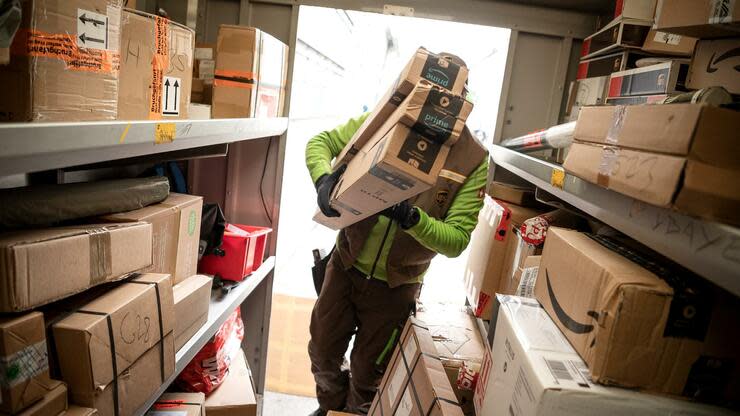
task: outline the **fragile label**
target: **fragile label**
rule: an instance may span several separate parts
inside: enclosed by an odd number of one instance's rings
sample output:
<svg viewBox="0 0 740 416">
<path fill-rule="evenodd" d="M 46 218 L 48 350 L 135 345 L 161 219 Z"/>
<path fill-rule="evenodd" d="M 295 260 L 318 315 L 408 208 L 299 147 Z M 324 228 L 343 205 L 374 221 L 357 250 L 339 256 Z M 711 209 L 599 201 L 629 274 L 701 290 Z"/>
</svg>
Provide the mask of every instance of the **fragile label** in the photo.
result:
<svg viewBox="0 0 740 416">
<path fill-rule="evenodd" d="M 655 32 L 654 41 L 656 42 L 674 46 L 679 44 L 681 41 L 681 36 L 676 34 L 669 33 L 658 31 Z"/>
<path fill-rule="evenodd" d="M 182 83 L 180 78 L 165 76 L 161 92 L 162 112 L 163 116 L 178 116 L 180 113 L 179 99 L 181 92 Z"/>
<path fill-rule="evenodd" d="M 176 125 L 175 123 L 157 123 L 155 126 L 155 144 L 169 143 L 174 141 L 175 137 Z"/>
<path fill-rule="evenodd" d="M 79 47 L 105 50 L 108 49 L 108 16 L 83 9 L 77 9 L 77 43 Z"/>
<path fill-rule="evenodd" d="M 735 5 L 735 0 L 711 0 L 709 18 L 709 23 L 712 24 L 730 23 L 733 21 L 733 17 Z"/>
<path fill-rule="evenodd" d="M 44 372 L 48 371 L 48 355 L 46 341 L 42 341 L 24 348 L 17 352 L 8 356 L 0 357 L 0 387 L 5 388 L 11 388 L 28 380 Z"/>
</svg>

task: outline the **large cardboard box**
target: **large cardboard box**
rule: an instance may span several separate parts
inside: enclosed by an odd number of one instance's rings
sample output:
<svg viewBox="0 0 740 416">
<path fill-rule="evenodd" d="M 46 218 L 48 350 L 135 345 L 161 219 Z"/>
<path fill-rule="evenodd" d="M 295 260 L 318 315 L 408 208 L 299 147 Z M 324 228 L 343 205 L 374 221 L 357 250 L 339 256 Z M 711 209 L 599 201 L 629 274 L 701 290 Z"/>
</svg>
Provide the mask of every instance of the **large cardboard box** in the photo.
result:
<svg viewBox="0 0 740 416">
<path fill-rule="evenodd" d="M 692 89 L 699 89 L 712 86 L 719 86 L 723 87 L 733 94 L 740 94 L 740 75 L 737 68 L 737 61 L 731 58 L 737 55 L 737 51 L 740 46 L 740 37 L 724 39 L 710 40 L 701 40 L 697 43 L 695 52 L 693 56 L 689 70 L 687 82 L 688 87 Z M 737 28 L 740 32 L 740 23 Z"/>
<path fill-rule="evenodd" d="M 464 276 L 467 298 L 476 316 L 485 319 L 490 319 L 492 311 L 492 297 L 498 292 L 504 289 L 506 285 L 504 277 L 508 265 L 513 263 L 516 252 L 517 241 L 514 231 L 525 220 L 541 213 L 537 210 L 499 201 L 486 197 L 484 201 L 484 205 L 479 214 L 478 223 L 471 236 L 470 251 Z"/>
<path fill-rule="evenodd" d="M 191 103 L 208 104 L 210 109 L 210 104 L 212 103 L 213 89 L 213 81 L 206 81 L 197 78 L 193 78 L 191 88 Z"/>
<path fill-rule="evenodd" d="M 289 50 L 288 46 L 266 32 L 261 31 L 258 81 L 256 102 L 255 117 L 279 117 L 284 115 L 284 104 L 286 96 L 287 69 L 288 65 Z"/>
<path fill-rule="evenodd" d="M 370 140 L 396 109 L 408 96 L 421 79 L 435 84 L 447 90 L 456 95 L 462 95 L 468 75 L 468 69 L 464 66 L 460 66 L 447 59 L 430 52 L 423 48 L 419 48 L 401 73 L 391 89 L 380 100 L 370 115 L 360 127 L 350 141 L 336 159 L 334 166 L 338 166 L 348 163 L 363 147 Z"/>
<path fill-rule="evenodd" d="M 97 416 L 98 414 L 97 409 L 93 408 L 89 408 L 73 405 L 69 405 L 68 409 L 64 412 L 58 416 Z"/>
<path fill-rule="evenodd" d="M 152 248 L 152 226 L 145 223 L 121 223 L 73 226 L 8 232 L 0 235 L 0 307 L 0 312 L 12 312 L 30 309 L 79 292 L 102 283 L 121 279 L 128 273 L 139 270 L 151 264 Z"/>
<path fill-rule="evenodd" d="M 535 296 L 589 367 L 593 380 L 599 383 L 641 388 L 658 392 L 716 399 L 737 400 L 740 393 L 740 369 L 728 363 L 740 361 L 740 338 L 734 330 L 740 323 L 740 302 L 735 298 L 708 285 L 699 278 L 657 262 L 618 241 L 558 228 L 551 228 L 546 242 L 535 287 Z"/>
<path fill-rule="evenodd" d="M 479 375 L 480 368 L 485 350 L 487 346 L 479 331 L 475 317 L 471 314 L 466 306 L 447 304 L 424 303 L 417 305 L 416 318 L 425 323 L 433 340 L 444 369 L 458 401 L 465 415 L 474 415 L 473 395 Z"/>
<path fill-rule="evenodd" d="M 207 321 L 211 296 L 212 278 L 202 275 L 194 275 L 177 284 L 173 287 L 174 309 L 177 318 L 174 325 L 175 351 L 177 351 L 190 340 L 190 339 Z"/>
<path fill-rule="evenodd" d="M 740 9 L 733 0 L 659 0 L 656 8 L 655 23 L 655 29 L 666 32 L 690 36 L 697 38 L 709 38 L 737 36 L 740 23 Z"/>
<path fill-rule="evenodd" d="M 53 387 L 49 377 L 49 366 L 43 314 L 36 312 L 32 312 L 21 316 L 7 316 L 0 319 L 0 367 L 2 371 L 2 384 L 0 384 L 0 412 L 7 413 L 15 413 L 39 400 Z"/>
<path fill-rule="evenodd" d="M 152 406 L 150 410 L 147 414 L 149 416 L 205 416 L 205 395 L 202 393 L 185 393 L 169 392 L 162 395 Z"/>
<path fill-rule="evenodd" d="M 689 36 L 684 36 L 672 33 L 651 29 L 648 33 L 642 46 L 642 50 L 647 52 L 675 56 L 692 56 L 697 39 Z"/>
<path fill-rule="evenodd" d="M 500 182 L 490 181 L 488 185 L 487 193 L 493 198 L 499 200 L 521 206 L 533 206 L 537 205 L 534 188 L 518 186 Z"/>
<path fill-rule="evenodd" d="M 205 409 L 208 416 L 257 416 L 257 401 L 254 394 L 252 378 L 243 352 L 239 351 L 229 367 L 229 373 L 226 377 L 221 385 L 206 398 L 205 403 Z"/>
<path fill-rule="evenodd" d="M 340 217 L 326 217 L 320 211 L 313 217 L 314 221 L 333 229 L 340 229 L 350 225 L 430 189 L 434 185 L 449 153 L 449 146 L 437 143 L 412 130 L 408 126 L 399 123 L 392 127 L 386 135 L 352 159 L 337 185 L 332 195 L 331 204 L 341 215 Z"/>
<path fill-rule="evenodd" d="M 420 415 L 449 416 L 463 416 L 462 411 L 458 405 L 455 396 L 438 356 L 433 340 L 424 322 L 410 316 L 406 323 L 397 346 L 386 370 L 370 409 L 368 416 Z"/>
<path fill-rule="evenodd" d="M 477 415 L 494 416 L 516 415 L 571 416 L 575 414 L 584 416 L 633 415 L 665 416 L 672 415 L 725 415 L 734 414 L 731 410 L 614 387 L 608 387 L 592 383 L 588 368 L 547 314 L 535 300 L 508 296 L 499 296 L 497 317 L 490 330 L 495 333 L 493 347 L 484 364 L 487 373 L 479 381 L 480 388 L 476 392 Z"/>
<path fill-rule="evenodd" d="M 48 390 L 39 401 L 35 402 L 34 404 L 18 413 L 12 413 L 16 416 L 44 416 L 59 415 L 67 410 L 68 404 L 67 389 L 64 383 L 54 380 L 49 380 Z"/>
<path fill-rule="evenodd" d="M 171 277 L 166 274 L 142 274 L 97 298 L 52 326 L 57 356 L 63 380 L 67 383 L 73 403 L 97 409 L 101 415 L 132 414 L 149 399 L 174 371 L 175 356 L 173 331 L 174 319 Z"/>
<path fill-rule="evenodd" d="M 89 0 L 45 1 L 23 1 L 22 22 L 10 48 L 11 59 L 9 64 L 0 66 L 0 78 L 5 91 L 0 97 L 0 121 L 71 121 L 116 120 L 119 83 L 121 23 L 121 0 Z"/>
<path fill-rule="evenodd" d="M 610 75 L 607 99 L 621 97 L 663 94 L 675 94 L 686 90 L 686 78 L 688 71 L 688 64 L 680 60 L 668 60 L 668 61 L 656 64 L 628 70 L 615 72 Z"/>
<path fill-rule="evenodd" d="M 193 67 L 193 54 L 195 34 L 192 29 L 168 19 L 143 12 L 127 9 L 122 13 L 122 36 L 120 84 L 118 107 L 118 120 L 168 119 L 187 119 L 191 88 Z"/>
<path fill-rule="evenodd" d="M 172 274 L 174 284 L 180 283 L 197 272 L 198 251 L 200 235 L 200 228 L 203 198 L 199 196 L 171 193 L 166 200 L 137 210 L 103 216 L 102 220 L 116 223 L 129 222 L 144 222 L 152 224 L 152 265 L 142 271 L 147 272 Z"/>
</svg>

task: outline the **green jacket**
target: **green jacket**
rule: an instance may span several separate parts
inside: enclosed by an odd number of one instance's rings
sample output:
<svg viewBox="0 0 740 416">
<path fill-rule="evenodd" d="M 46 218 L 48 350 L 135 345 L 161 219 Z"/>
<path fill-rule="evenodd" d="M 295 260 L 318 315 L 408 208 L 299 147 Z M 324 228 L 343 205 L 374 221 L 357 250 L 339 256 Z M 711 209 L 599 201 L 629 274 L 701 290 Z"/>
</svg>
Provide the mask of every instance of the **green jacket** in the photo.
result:
<svg viewBox="0 0 740 416">
<path fill-rule="evenodd" d="M 427 215 L 419 208 L 420 218 L 419 223 L 406 231 L 426 248 L 449 257 L 456 257 L 462 253 L 468 245 L 471 233 L 477 224 L 478 214 L 483 205 L 483 199 L 480 195 L 480 190 L 484 188 L 487 180 L 488 160 L 487 157 L 465 181 L 453 200 L 444 220 L 438 220 Z M 314 184 L 322 175 L 332 173 L 331 162 L 343 149 L 368 116 L 368 112 L 357 118 L 354 118 L 330 131 L 324 131 L 310 139 L 306 147 L 306 163 Z M 380 216 L 379 220 L 370 233 L 354 267 L 369 276 L 381 245 L 389 220 L 386 216 Z M 386 264 L 391 244 L 385 244 L 381 253 L 372 277 L 386 281 Z M 395 223 L 391 225 L 388 237 L 390 242 L 399 229 Z M 423 280 L 423 274 L 418 280 Z"/>
</svg>

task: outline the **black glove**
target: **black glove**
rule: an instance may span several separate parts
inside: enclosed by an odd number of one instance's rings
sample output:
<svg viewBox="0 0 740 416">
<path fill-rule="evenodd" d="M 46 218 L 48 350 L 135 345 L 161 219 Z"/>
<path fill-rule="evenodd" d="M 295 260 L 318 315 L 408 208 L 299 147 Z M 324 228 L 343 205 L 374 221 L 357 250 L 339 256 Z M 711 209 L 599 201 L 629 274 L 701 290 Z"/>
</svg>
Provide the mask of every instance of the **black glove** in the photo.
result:
<svg viewBox="0 0 740 416">
<path fill-rule="evenodd" d="M 342 165 L 334 172 L 330 174 L 326 174 L 319 177 L 315 184 L 317 192 L 317 202 L 320 209 L 323 214 L 328 217 L 339 217 L 340 213 L 331 207 L 330 202 L 332 193 L 334 188 L 347 167 L 346 165 Z"/>
<path fill-rule="evenodd" d="M 396 221 L 403 229 L 409 229 L 416 225 L 420 220 L 419 210 L 407 201 L 404 201 L 381 212 L 381 214 L 386 216 L 391 219 Z"/>
</svg>

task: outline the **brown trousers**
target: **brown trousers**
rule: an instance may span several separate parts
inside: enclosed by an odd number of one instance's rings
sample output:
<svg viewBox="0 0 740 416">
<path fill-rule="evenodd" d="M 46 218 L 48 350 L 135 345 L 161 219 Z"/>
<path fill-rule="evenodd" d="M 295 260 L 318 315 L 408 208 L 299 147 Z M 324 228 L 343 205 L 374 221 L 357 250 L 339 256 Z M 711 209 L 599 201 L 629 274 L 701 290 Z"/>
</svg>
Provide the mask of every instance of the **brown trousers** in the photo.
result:
<svg viewBox="0 0 740 416">
<path fill-rule="evenodd" d="M 368 278 L 355 269 L 344 270 L 336 251 L 328 264 L 322 289 L 312 312 L 310 327 L 311 339 L 308 346 L 312 372 L 315 378 L 317 398 L 321 408 L 325 410 L 345 410 L 357 413 L 366 413 L 371 403 L 404 324 L 413 309 L 421 284 L 411 284 L 390 288 L 387 283 L 373 278 Z M 350 358 L 350 377 L 341 369 L 351 337 L 354 333 L 355 338 Z M 395 340 L 387 347 L 394 333 L 397 328 Z M 386 349 L 382 360 L 377 362 Z"/>
</svg>

